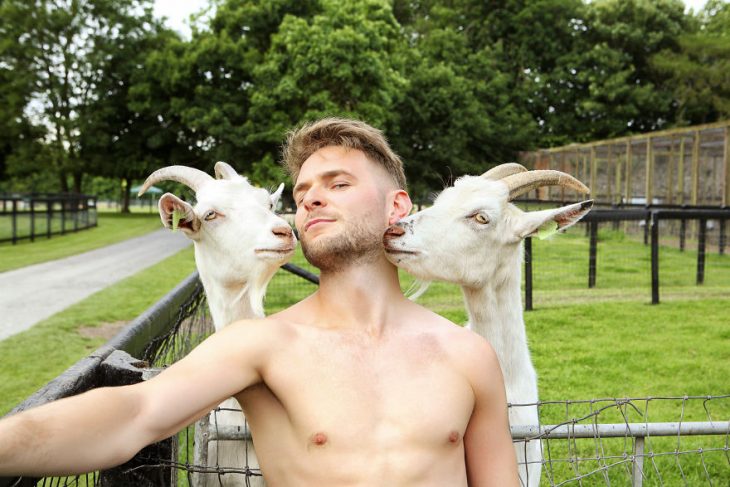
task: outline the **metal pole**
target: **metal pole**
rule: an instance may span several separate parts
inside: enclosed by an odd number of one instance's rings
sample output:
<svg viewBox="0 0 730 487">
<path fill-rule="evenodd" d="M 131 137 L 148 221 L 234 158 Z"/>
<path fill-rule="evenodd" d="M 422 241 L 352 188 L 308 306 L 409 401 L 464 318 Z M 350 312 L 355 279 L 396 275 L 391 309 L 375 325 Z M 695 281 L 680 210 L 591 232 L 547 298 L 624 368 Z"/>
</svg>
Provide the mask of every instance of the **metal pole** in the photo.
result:
<svg viewBox="0 0 730 487">
<path fill-rule="evenodd" d="M 510 429 L 512 438 L 518 440 L 549 439 L 598 438 L 651 437 L 717 435 L 728 435 L 730 431 L 730 421 L 696 422 L 682 421 L 684 422 L 627 423 L 572 424 L 574 423 L 555 425 L 511 425 Z"/>
<path fill-rule="evenodd" d="M 52 226 L 53 210 L 53 202 L 49 197 L 46 201 L 46 234 L 47 238 L 51 238 L 52 231 L 51 230 Z"/>
<path fill-rule="evenodd" d="M 699 221 L 698 252 L 697 261 L 697 273 L 696 284 L 701 286 L 704 282 L 705 257 L 706 237 L 706 226 L 707 220 L 702 217 Z"/>
<path fill-rule="evenodd" d="M 12 202 L 12 243 L 14 246 L 17 242 L 17 200 L 14 199 Z"/>
<path fill-rule="evenodd" d="M 78 232 L 78 220 L 79 210 L 78 206 L 79 204 L 79 200 L 77 196 L 76 196 L 70 199 L 73 218 L 73 223 L 74 232 Z"/>
<path fill-rule="evenodd" d="M 34 243 L 35 237 L 35 202 L 34 197 L 31 196 L 30 203 L 30 241 Z"/>
<path fill-rule="evenodd" d="M 647 205 L 651 205 L 653 201 L 653 187 L 654 165 L 653 140 L 650 136 L 647 141 L 646 156 L 646 170 L 645 175 L 646 179 L 645 184 L 645 196 Z"/>
<path fill-rule="evenodd" d="M 632 482 L 632 487 L 641 487 L 643 484 L 643 479 L 644 475 L 643 471 L 644 449 L 645 438 L 640 436 L 635 438 L 634 444 L 635 444 L 633 461 Z"/>
<path fill-rule="evenodd" d="M 726 206 L 730 205 L 730 148 L 728 148 L 728 144 L 730 144 L 730 128 L 725 127 L 725 132 L 723 135 L 724 141 L 722 153 L 722 170 L 724 177 L 722 181 L 723 190 L 722 195 L 722 206 Z"/>
<path fill-rule="evenodd" d="M 685 248 L 686 236 L 686 230 L 687 224 L 686 219 L 682 218 L 680 222 L 680 233 L 679 237 L 680 237 L 679 243 L 681 252 L 684 252 Z"/>
<path fill-rule="evenodd" d="M 685 147 L 685 138 L 683 134 L 680 142 L 678 170 L 678 204 L 684 204 L 685 197 L 684 192 L 684 169 Z"/>
<path fill-rule="evenodd" d="M 651 268 L 652 304 L 659 304 L 659 261 L 658 238 L 658 219 L 656 213 L 652 212 L 650 221 L 651 229 Z"/>
<path fill-rule="evenodd" d="M 720 223 L 719 236 L 719 255 L 724 255 L 724 249 L 726 245 L 726 220 L 721 218 Z"/>
<path fill-rule="evenodd" d="M 529 237 L 525 239 L 524 249 L 525 269 L 525 310 L 529 311 L 533 310 L 533 283 L 532 260 L 533 253 L 532 250 L 532 238 Z"/>
<path fill-rule="evenodd" d="M 589 265 L 589 271 L 588 288 L 595 288 L 596 278 L 596 265 L 597 243 L 597 232 L 598 222 L 595 220 L 590 221 Z"/>
</svg>

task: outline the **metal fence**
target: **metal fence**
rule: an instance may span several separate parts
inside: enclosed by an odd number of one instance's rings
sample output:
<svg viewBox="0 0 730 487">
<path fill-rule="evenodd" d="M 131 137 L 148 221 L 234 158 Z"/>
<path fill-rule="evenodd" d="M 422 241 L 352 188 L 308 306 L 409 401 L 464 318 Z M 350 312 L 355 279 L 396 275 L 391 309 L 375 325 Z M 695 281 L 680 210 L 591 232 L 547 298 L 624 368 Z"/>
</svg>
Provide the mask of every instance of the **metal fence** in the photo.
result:
<svg viewBox="0 0 730 487">
<path fill-rule="evenodd" d="M 97 226 L 97 200 L 96 196 L 77 194 L 31 194 L 29 195 L 12 196 L 4 195 L 0 196 L 0 242 L 11 242 L 15 244 L 20 240 L 28 239 L 32 241 L 39 237 L 51 238 L 54 234 L 63 234 Z"/>
<path fill-rule="evenodd" d="M 540 425 L 513 425 L 513 440 L 540 441 L 543 454 L 542 485 L 558 486 L 567 485 L 726 485 L 730 480 L 730 427 L 727 422 L 730 403 L 730 395 L 662 398 L 656 397 L 542 401 L 537 403 Z M 97 387 L 127 384 L 142 381 L 184 356 L 213 330 L 197 274 L 193 274 L 105 345 L 78 363 L 13 410 L 19 411 Z M 0 485 L 35 485 L 52 486 L 75 485 L 200 485 L 202 475 L 241 476 L 242 480 L 260 475 L 259 470 L 247 462 L 234 468 L 222 466 L 200 454 L 204 442 L 248 437 L 248 429 L 236 430 L 219 426 L 214 410 L 205 427 L 191 425 L 174 437 L 144 449 L 129 462 L 114 469 L 74 477 L 33 479 L 0 479 Z M 292 265 L 276 274 L 269 287 L 265 309 L 270 313 L 298 301 L 316 289 L 316 284 L 299 276 L 316 281 L 315 277 Z M 541 261 L 549 259 L 550 241 L 538 241 L 531 254 L 536 283 L 541 286 Z M 579 228 L 570 235 L 558 237 L 576 241 L 579 255 L 588 252 L 591 231 Z M 601 267 L 602 232 L 597 232 L 596 288 L 609 277 Z M 460 291 L 455 287 L 447 299 L 463 310 Z M 645 248 L 643 241 L 629 239 L 627 243 Z M 584 278 L 589 269 L 583 261 L 581 265 Z M 608 221 L 609 231 L 613 232 L 614 221 Z M 587 279 L 581 278 L 582 286 L 587 288 Z M 621 220 L 619 226 L 634 222 Z M 535 407 L 531 404 L 509 407 Z M 686 235 L 688 249 L 691 238 Z"/>
<path fill-rule="evenodd" d="M 531 169 L 556 169 L 574 175 L 593 189 L 592 197 L 600 202 L 617 203 L 714 205 L 730 205 L 730 119 L 715 123 L 651 132 L 624 137 L 542 149 L 521 154 L 521 160 Z M 563 199 L 574 191 L 554 186 L 539 189 L 538 194 L 545 199 Z"/>
</svg>

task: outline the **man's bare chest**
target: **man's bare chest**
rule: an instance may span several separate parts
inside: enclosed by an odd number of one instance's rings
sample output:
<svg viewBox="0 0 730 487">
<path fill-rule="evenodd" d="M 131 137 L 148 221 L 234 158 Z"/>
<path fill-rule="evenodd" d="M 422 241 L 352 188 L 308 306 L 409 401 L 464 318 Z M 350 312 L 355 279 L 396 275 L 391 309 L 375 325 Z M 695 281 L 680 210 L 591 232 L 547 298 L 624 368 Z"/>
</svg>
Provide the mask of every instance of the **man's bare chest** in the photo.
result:
<svg viewBox="0 0 730 487">
<path fill-rule="evenodd" d="M 451 364 L 443 350 L 432 340 L 418 336 L 411 340 L 398 340 L 370 343 L 356 338 L 324 335 L 305 340 L 271 362 L 264 374 L 264 380 L 286 411 L 295 436 L 308 438 L 315 446 L 355 440 L 363 444 L 377 443 L 382 448 L 397 448 L 406 443 L 432 444 L 450 441 L 463 436 L 473 405 L 472 390 L 462 374 Z"/>
</svg>

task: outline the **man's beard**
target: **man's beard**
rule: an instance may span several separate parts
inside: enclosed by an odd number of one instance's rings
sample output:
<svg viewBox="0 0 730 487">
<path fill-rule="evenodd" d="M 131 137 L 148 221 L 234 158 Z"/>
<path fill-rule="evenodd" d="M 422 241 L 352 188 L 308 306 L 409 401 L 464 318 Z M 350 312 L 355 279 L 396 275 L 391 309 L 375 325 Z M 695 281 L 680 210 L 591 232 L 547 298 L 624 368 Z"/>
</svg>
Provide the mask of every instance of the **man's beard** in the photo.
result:
<svg viewBox="0 0 730 487">
<path fill-rule="evenodd" d="M 377 230 L 358 223 L 348 225 L 342 233 L 330 237 L 322 236 L 315 242 L 311 243 L 302 238 L 301 243 L 304 256 L 312 265 L 318 268 L 323 272 L 338 272 L 351 265 L 374 261 L 383 251 L 382 237 L 385 229 Z"/>
</svg>

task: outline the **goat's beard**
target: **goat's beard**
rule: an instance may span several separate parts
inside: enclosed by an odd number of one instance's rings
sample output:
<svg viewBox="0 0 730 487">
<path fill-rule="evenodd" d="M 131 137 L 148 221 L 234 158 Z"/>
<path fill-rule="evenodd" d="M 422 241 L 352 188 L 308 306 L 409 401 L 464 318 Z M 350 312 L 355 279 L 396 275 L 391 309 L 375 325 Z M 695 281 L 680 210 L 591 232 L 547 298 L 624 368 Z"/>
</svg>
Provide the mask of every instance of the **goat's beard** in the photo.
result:
<svg viewBox="0 0 730 487">
<path fill-rule="evenodd" d="M 361 264 L 375 261 L 383 252 L 382 235 L 386 228 L 378 229 L 372 228 L 362 224 L 351 223 L 340 233 L 329 237 L 323 236 L 313 243 L 303 238 L 301 243 L 304 256 L 312 265 L 318 268 L 323 272 L 338 272 L 354 264 Z"/>
</svg>

